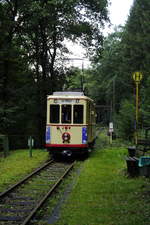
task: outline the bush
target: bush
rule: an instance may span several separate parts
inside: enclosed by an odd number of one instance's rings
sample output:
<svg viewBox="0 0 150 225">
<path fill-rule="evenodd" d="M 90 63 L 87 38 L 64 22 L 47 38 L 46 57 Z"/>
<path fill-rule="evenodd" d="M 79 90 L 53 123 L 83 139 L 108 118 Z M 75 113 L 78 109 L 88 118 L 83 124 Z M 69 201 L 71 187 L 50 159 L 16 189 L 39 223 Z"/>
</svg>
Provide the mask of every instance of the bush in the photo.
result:
<svg viewBox="0 0 150 225">
<path fill-rule="evenodd" d="M 134 105 L 131 101 L 127 100 L 124 100 L 121 105 L 120 111 L 117 117 L 118 129 L 119 136 L 123 138 L 124 139 L 131 141 L 133 139 L 135 128 L 134 129 L 135 119 L 135 109 Z"/>
</svg>

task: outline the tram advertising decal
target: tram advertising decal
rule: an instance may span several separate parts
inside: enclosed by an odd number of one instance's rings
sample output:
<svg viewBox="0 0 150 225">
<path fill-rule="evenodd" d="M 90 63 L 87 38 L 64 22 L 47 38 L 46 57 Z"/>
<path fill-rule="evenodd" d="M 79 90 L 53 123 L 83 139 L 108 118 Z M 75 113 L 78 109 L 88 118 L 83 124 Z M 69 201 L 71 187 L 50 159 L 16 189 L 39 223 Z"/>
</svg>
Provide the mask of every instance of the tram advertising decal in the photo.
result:
<svg viewBox="0 0 150 225">
<path fill-rule="evenodd" d="M 82 143 L 85 144 L 87 143 L 87 129 L 88 128 L 84 127 L 82 129 Z"/>
<path fill-rule="evenodd" d="M 50 127 L 48 125 L 46 128 L 46 143 L 50 143 L 50 138 L 51 140 L 50 135 Z"/>
</svg>

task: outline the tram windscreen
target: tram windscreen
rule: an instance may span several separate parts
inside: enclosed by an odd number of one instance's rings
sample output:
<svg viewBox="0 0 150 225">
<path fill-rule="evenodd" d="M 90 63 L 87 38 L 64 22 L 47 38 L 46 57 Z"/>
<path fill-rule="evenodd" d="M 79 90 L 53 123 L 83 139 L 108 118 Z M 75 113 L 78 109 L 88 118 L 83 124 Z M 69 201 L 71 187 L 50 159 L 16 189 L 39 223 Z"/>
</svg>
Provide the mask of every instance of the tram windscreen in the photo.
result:
<svg viewBox="0 0 150 225">
<path fill-rule="evenodd" d="M 50 105 L 50 123 L 59 123 L 59 119 L 60 107 L 59 105 Z"/>
<path fill-rule="evenodd" d="M 62 105 L 62 123 L 71 123 L 71 105 Z"/>
<path fill-rule="evenodd" d="M 74 124 L 83 124 L 83 105 L 74 105 L 73 121 Z"/>
</svg>

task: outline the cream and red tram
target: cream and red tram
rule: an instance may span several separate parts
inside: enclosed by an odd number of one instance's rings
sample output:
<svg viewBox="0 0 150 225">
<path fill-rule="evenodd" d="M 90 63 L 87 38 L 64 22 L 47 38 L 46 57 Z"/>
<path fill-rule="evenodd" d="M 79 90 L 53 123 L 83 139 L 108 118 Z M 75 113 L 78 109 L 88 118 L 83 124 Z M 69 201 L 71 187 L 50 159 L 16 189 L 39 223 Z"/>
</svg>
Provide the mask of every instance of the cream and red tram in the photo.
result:
<svg viewBox="0 0 150 225">
<path fill-rule="evenodd" d="M 65 154 L 69 156 L 75 153 L 87 153 L 89 149 L 93 146 L 95 139 L 95 134 L 96 116 L 95 111 L 94 104 L 93 100 L 87 97 L 81 92 L 54 92 L 53 95 L 49 95 L 47 98 L 47 113 L 46 136 L 46 148 L 54 154 L 60 153 Z"/>
</svg>

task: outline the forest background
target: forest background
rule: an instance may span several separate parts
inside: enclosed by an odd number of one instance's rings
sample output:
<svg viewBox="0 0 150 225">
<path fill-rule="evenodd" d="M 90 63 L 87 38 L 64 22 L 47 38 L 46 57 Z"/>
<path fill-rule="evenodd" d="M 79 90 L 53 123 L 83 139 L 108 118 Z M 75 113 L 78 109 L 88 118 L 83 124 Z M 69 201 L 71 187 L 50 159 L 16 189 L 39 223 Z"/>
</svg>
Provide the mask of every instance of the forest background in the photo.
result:
<svg viewBox="0 0 150 225">
<path fill-rule="evenodd" d="M 142 72 L 143 78 L 140 84 L 139 111 L 139 127 L 145 127 L 150 126 L 150 100 L 149 96 L 150 92 L 150 69 L 149 65 L 150 57 L 150 4 L 149 0 L 134 0 L 127 22 L 125 26 L 119 27 L 107 37 L 103 37 L 102 30 L 106 22 L 109 22 L 108 13 L 109 0 L 0 0 L 0 134 L 7 134 L 15 148 L 18 142 L 16 137 L 34 136 L 38 147 L 44 147 L 46 112 L 46 96 L 56 91 L 71 90 L 77 89 L 84 90 L 87 95 L 95 100 L 97 106 L 98 118 L 98 122 L 103 126 L 108 125 L 109 121 L 113 121 L 118 136 L 131 140 L 135 129 L 135 84 L 132 78 L 133 72 L 138 71 Z M 66 45 L 66 40 L 78 42 L 86 49 L 92 63 L 92 68 L 82 70 L 72 67 L 68 68 L 66 62 L 66 55 L 69 51 Z"/>
</svg>

